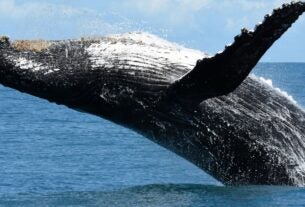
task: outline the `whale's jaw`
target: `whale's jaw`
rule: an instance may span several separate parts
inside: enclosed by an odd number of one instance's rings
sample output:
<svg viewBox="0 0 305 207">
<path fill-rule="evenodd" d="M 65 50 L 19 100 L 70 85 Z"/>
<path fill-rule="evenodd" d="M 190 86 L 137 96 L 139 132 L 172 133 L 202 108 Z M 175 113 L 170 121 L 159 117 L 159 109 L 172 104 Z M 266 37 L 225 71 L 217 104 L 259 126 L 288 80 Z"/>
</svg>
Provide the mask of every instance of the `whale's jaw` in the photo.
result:
<svg viewBox="0 0 305 207">
<path fill-rule="evenodd" d="M 222 52 L 212 57 L 200 52 L 180 47 L 148 34 L 131 34 L 107 37 L 96 40 L 54 41 L 34 42 L 24 41 L 12 43 L 5 37 L 0 38 L 0 83 L 4 85 L 48 100 L 71 108 L 102 117 L 135 130 L 157 143 L 185 158 L 210 174 L 223 183 L 231 185 L 250 184 L 304 185 L 305 168 L 301 166 L 305 161 L 305 132 L 304 125 L 305 115 L 303 111 L 283 97 L 253 77 L 246 78 L 262 56 L 270 47 L 293 23 L 305 10 L 305 2 L 294 2 L 275 10 L 271 16 L 266 16 L 264 22 L 256 27 L 255 31 L 242 30 L 242 34 L 236 37 L 234 43 Z"/>
</svg>

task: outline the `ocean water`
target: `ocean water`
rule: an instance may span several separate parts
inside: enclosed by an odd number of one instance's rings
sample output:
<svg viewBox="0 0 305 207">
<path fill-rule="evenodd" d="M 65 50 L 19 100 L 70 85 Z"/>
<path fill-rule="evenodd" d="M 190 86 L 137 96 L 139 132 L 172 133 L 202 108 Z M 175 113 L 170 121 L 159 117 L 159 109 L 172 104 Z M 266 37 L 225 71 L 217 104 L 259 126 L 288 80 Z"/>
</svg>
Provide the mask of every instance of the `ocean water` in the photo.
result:
<svg viewBox="0 0 305 207">
<path fill-rule="evenodd" d="M 0 206 L 154 206 L 158 207 L 167 206 L 190 206 L 195 207 L 206 206 L 305 206 L 305 188 L 277 186 L 252 186 L 226 187 L 199 169 L 181 158 L 149 141 L 145 138 L 129 130 L 97 117 L 73 111 L 63 106 L 59 106 L 31 96 L 0 86 Z M 273 85 L 285 91 L 295 99 L 299 105 L 305 107 L 305 64 L 299 63 L 260 63 L 254 71 L 255 75 L 272 80 Z"/>
</svg>

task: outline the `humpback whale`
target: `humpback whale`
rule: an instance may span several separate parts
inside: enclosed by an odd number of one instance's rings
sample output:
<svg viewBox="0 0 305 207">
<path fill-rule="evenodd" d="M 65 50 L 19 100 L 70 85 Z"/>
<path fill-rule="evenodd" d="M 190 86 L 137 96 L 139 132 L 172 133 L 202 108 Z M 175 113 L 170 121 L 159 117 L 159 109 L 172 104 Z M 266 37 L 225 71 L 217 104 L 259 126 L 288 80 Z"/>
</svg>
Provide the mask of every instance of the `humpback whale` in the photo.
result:
<svg viewBox="0 0 305 207">
<path fill-rule="evenodd" d="M 281 37 L 305 10 L 305 2 L 298 1 L 285 4 L 265 17 L 262 23 L 258 24 L 253 31 L 242 29 L 241 34 L 235 37 L 234 42 L 221 52 L 211 56 L 199 51 L 188 49 L 146 33 L 132 33 L 89 39 L 54 41 L 12 41 L 7 37 L 0 37 L 0 84 L 79 111 L 95 115 L 136 131 L 156 143 L 184 158 L 227 185 L 305 185 L 305 112 L 298 106 L 276 90 L 249 74 L 263 55 L 277 39 Z"/>
</svg>

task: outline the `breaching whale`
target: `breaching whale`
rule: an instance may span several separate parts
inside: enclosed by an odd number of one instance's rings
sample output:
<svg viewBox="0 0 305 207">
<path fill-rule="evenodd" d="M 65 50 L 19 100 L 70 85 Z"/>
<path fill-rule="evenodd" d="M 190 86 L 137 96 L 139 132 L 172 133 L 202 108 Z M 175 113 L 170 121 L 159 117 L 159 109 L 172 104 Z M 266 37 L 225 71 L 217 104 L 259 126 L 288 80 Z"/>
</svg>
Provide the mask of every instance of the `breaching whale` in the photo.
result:
<svg viewBox="0 0 305 207">
<path fill-rule="evenodd" d="M 305 112 L 280 93 L 249 74 L 262 56 L 272 45 L 297 19 L 305 10 L 305 2 L 292 2 L 274 10 L 272 14 L 265 16 L 264 21 L 256 26 L 254 31 L 242 30 L 241 34 L 235 37 L 234 43 L 226 47 L 223 52 L 212 56 L 174 44 L 145 33 L 131 33 L 88 40 L 89 39 L 58 41 L 19 41 L 11 42 L 6 36 L 0 39 L 0 84 L 84 112 L 99 116 L 129 128 L 137 132 L 186 159 L 227 185 L 269 184 L 278 185 L 305 185 Z"/>
</svg>

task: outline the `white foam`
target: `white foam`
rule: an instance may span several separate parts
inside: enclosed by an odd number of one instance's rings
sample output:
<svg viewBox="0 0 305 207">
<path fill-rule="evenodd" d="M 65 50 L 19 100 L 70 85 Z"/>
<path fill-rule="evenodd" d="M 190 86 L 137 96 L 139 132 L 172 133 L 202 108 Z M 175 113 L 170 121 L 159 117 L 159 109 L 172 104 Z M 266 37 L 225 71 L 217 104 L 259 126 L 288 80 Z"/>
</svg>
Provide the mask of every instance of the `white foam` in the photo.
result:
<svg viewBox="0 0 305 207">
<path fill-rule="evenodd" d="M 280 88 L 274 87 L 273 82 L 271 79 L 266 79 L 262 77 L 258 77 L 254 76 L 255 77 L 262 83 L 266 85 L 267 85 L 275 90 L 281 95 L 283 96 L 292 102 L 292 103 L 296 105 L 298 104 L 296 100 L 292 97 L 294 96 L 289 95 L 286 91 L 281 90 Z"/>
</svg>

